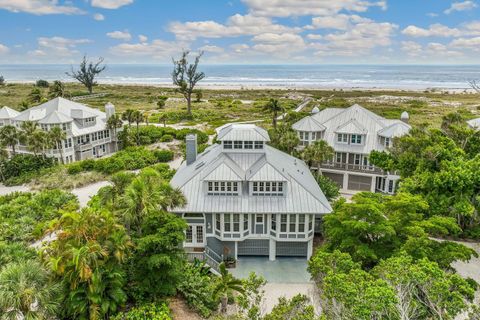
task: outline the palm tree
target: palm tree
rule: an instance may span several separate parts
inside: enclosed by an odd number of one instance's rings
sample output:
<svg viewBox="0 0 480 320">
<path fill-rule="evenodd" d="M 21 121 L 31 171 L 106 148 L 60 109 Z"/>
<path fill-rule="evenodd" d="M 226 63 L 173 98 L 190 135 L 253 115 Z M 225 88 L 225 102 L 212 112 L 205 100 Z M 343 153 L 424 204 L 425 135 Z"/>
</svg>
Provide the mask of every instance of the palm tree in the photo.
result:
<svg viewBox="0 0 480 320">
<path fill-rule="evenodd" d="M 66 91 L 64 84 L 61 81 L 55 80 L 51 86 L 50 85 L 48 96 L 51 99 L 58 97 L 66 97 L 69 95 Z"/>
<path fill-rule="evenodd" d="M 214 290 L 214 294 L 218 297 L 220 297 L 221 303 L 221 312 L 225 313 L 227 310 L 228 294 L 233 292 L 237 292 L 243 294 L 245 291 L 242 281 L 233 277 L 227 270 L 224 261 L 219 266 L 220 276 Z"/>
<path fill-rule="evenodd" d="M 140 145 L 139 126 L 140 123 L 144 121 L 144 117 L 142 113 L 138 110 L 135 110 L 132 114 L 132 119 L 134 123 L 135 121 L 136 127 L 136 139 L 137 145 Z"/>
<path fill-rule="evenodd" d="M 3 180 L 4 182 L 5 178 L 3 170 L 3 166 L 2 163 L 4 163 L 7 159 L 8 161 L 8 151 L 3 147 L 5 146 L 0 146 L 0 178 L 2 182 Z"/>
<path fill-rule="evenodd" d="M 33 260 L 26 260 L 18 263 L 10 263 L 3 268 L 0 273 L 0 312 L 2 315 L 2 319 L 14 320 L 21 319 L 54 319 L 60 306 L 59 300 L 61 288 L 59 284 L 51 282 L 49 275 L 45 269 L 37 262 Z"/>
<path fill-rule="evenodd" d="M 45 131 L 41 130 L 37 130 L 32 133 L 32 134 L 28 139 L 28 143 L 27 148 L 34 153 L 35 157 L 39 153 L 41 153 L 44 158 L 45 156 L 45 149 L 50 148 L 51 144 L 48 138 L 48 134 Z"/>
<path fill-rule="evenodd" d="M 56 147 L 59 150 L 61 158 L 61 163 L 64 164 L 63 149 L 63 141 L 67 138 L 64 130 L 57 126 L 54 126 L 48 133 L 48 137 L 49 139 Z"/>
<path fill-rule="evenodd" d="M 126 111 L 122 113 L 122 119 L 128 122 L 128 126 L 130 127 L 132 122 L 133 122 L 133 114 L 135 111 L 131 109 L 127 109 Z"/>
<path fill-rule="evenodd" d="M 272 124 L 275 130 L 277 126 L 277 121 L 278 113 L 282 111 L 283 109 L 280 104 L 280 102 L 276 99 L 271 98 L 269 101 L 263 108 L 264 110 L 272 113 Z"/>
<path fill-rule="evenodd" d="M 0 142 L 4 145 L 10 146 L 12 150 L 12 154 L 14 155 L 16 154 L 15 147 L 19 142 L 19 133 L 16 127 L 11 125 L 7 125 L 0 129 Z"/>
<path fill-rule="evenodd" d="M 28 146 L 29 142 L 29 140 L 32 136 L 34 132 L 38 130 L 38 124 L 37 122 L 29 121 L 24 121 L 23 123 L 22 121 L 20 128 L 21 128 L 20 135 L 20 141 L 24 144 Z"/>
<path fill-rule="evenodd" d="M 158 119 L 163 122 L 163 126 L 166 127 L 166 123 L 168 119 L 168 114 L 164 112 L 161 114 L 160 115 Z"/>
<path fill-rule="evenodd" d="M 320 167 L 322 163 L 333 158 L 335 154 L 334 150 L 326 141 L 322 140 L 317 140 L 312 143 L 305 148 L 302 153 L 302 158 L 307 162 L 310 168 L 315 162 L 317 165 L 317 174 L 321 174 Z"/>
<path fill-rule="evenodd" d="M 42 90 L 36 87 L 32 89 L 28 96 L 28 101 L 33 104 L 41 103 L 44 98 L 42 91 Z"/>
<path fill-rule="evenodd" d="M 115 151 L 119 151 L 118 150 L 117 129 L 122 127 L 123 123 L 123 122 L 120 117 L 116 114 L 112 114 L 108 119 L 106 124 L 108 129 L 112 130 L 113 132 L 113 136 L 115 139 Z"/>
<path fill-rule="evenodd" d="M 158 172 L 155 169 L 149 168 L 143 170 L 130 184 L 126 189 L 122 200 L 123 210 L 126 225 L 128 229 L 138 227 L 138 232 L 141 233 L 140 226 L 145 215 L 149 212 L 155 210 L 161 210 L 166 211 L 178 207 L 183 207 L 186 203 L 186 198 L 179 189 L 171 187 L 169 183 L 163 180 Z"/>
</svg>

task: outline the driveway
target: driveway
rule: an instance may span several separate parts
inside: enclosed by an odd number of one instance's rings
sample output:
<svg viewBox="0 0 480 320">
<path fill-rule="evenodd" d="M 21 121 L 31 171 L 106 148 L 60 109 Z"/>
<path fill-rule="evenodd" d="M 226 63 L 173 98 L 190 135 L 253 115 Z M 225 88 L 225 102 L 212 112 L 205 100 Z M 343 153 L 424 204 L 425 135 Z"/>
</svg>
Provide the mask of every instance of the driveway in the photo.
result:
<svg viewBox="0 0 480 320">
<path fill-rule="evenodd" d="M 264 288 L 265 293 L 261 308 L 263 314 L 270 312 L 274 306 L 278 303 L 278 299 L 281 297 L 291 298 L 299 293 L 308 296 L 315 308 L 316 314 L 319 315 L 321 310 L 320 303 L 314 282 L 310 280 L 310 276 L 307 270 L 307 260 L 304 258 L 279 258 L 275 261 L 269 261 L 267 257 L 242 257 L 237 260 L 237 267 L 229 270 L 233 275 L 238 278 L 244 279 L 248 277 L 249 273 L 254 272 L 258 275 L 266 279 L 267 283 Z"/>
</svg>

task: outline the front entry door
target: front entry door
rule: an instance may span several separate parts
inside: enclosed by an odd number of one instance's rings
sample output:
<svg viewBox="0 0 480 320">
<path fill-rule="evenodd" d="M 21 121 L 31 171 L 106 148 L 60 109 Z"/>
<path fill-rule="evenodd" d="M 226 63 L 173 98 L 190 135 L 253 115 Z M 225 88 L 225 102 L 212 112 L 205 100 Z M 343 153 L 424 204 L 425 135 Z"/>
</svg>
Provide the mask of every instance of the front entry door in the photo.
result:
<svg viewBox="0 0 480 320">
<path fill-rule="evenodd" d="M 255 233 L 258 234 L 264 234 L 264 218 L 265 218 L 263 214 L 256 214 L 255 217 Z"/>
<path fill-rule="evenodd" d="M 186 232 L 185 246 L 189 246 L 194 247 L 201 246 L 201 247 L 205 246 L 205 242 L 204 225 L 197 224 L 188 225 Z"/>
</svg>

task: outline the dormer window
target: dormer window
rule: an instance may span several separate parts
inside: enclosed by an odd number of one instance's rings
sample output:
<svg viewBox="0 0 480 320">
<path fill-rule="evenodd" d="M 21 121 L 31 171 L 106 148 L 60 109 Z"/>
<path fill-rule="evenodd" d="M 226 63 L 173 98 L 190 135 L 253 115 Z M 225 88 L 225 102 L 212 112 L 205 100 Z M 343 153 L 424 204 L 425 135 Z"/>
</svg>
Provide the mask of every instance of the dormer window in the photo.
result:
<svg viewBox="0 0 480 320">
<path fill-rule="evenodd" d="M 232 141 L 224 141 L 223 143 L 224 149 L 232 149 Z"/>
<path fill-rule="evenodd" d="M 244 149 L 253 149 L 253 141 L 245 141 L 244 144 Z"/>
<path fill-rule="evenodd" d="M 258 181 L 254 181 L 256 182 L 252 182 L 252 196 L 283 196 L 284 192 L 284 186 L 283 182 L 270 182 L 268 181 L 264 182 Z"/>
<path fill-rule="evenodd" d="M 242 149 L 243 142 L 241 141 L 234 141 L 234 149 Z"/>
<path fill-rule="evenodd" d="M 255 141 L 255 145 L 254 143 L 255 149 L 263 149 L 263 145 L 264 145 L 263 141 Z"/>
<path fill-rule="evenodd" d="M 351 137 L 351 144 L 362 144 L 362 135 L 356 134 L 352 134 Z"/>
<path fill-rule="evenodd" d="M 337 134 L 337 142 L 342 143 L 348 143 L 348 134 L 344 134 L 340 133 L 341 134 Z"/>
<path fill-rule="evenodd" d="M 210 195 L 226 195 L 235 196 L 239 195 L 239 182 L 235 181 L 208 181 L 207 184 L 207 194 Z"/>
</svg>

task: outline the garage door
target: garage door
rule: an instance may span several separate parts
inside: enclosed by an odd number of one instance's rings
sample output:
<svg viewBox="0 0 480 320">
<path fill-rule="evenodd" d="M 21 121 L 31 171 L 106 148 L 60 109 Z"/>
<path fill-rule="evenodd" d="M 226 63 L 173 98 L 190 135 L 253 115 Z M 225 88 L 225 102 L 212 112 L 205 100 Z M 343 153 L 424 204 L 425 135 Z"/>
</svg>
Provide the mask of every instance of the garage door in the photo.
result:
<svg viewBox="0 0 480 320">
<path fill-rule="evenodd" d="M 307 242 L 277 242 L 276 245 L 276 255 L 279 256 L 291 256 L 306 257 L 307 255 Z"/>
<path fill-rule="evenodd" d="M 239 256 L 243 255 L 252 256 L 268 256 L 269 254 L 269 240 L 263 240 L 249 239 L 238 243 L 238 254 Z"/>
<path fill-rule="evenodd" d="M 339 187 L 339 188 L 343 188 L 343 174 L 332 173 L 324 172 L 322 174 L 327 177 L 329 178 L 336 183 Z"/>
<path fill-rule="evenodd" d="M 367 191 L 371 191 L 372 177 L 366 176 L 353 175 L 349 175 L 348 180 L 348 189 L 350 190 Z"/>
</svg>

